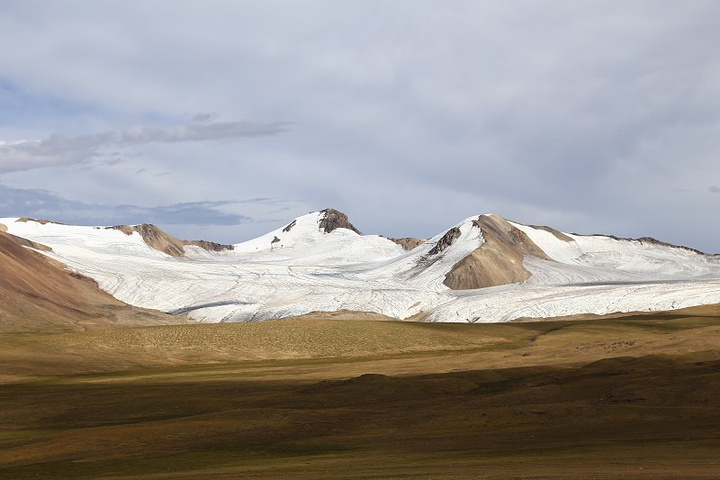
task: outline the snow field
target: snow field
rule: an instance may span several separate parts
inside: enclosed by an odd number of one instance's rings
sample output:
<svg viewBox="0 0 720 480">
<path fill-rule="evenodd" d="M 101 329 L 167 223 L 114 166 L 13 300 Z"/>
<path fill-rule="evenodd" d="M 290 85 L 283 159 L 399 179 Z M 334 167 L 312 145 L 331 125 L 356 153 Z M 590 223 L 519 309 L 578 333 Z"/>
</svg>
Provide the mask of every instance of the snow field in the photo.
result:
<svg viewBox="0 0 720 480">
<path fill-rule="evenodd" d="M 428 254 L 445 231 L 410 251 L 381 236 L 362 236 L 344 228 L 325 233 L 318 227 L 323 212 L 312 212 L 279 229 L 252 240 L 234 245 L 233 251 L 209 252 L 197 247 L 186 247 L 185 258 L 170 257 L 147 246 L 139 234 L 128 235 L 118 230 L 101 227 L 83 227 L 0 219 L 9 232 L 53 248 L 48 255 L 66 264 L 71 269 L 95 279 L 102 288 L 127 304 L 184 314 L 203 322 L 249 321 L 297 315 L 315 311 L 355 310 L 374 312 L 403 319 L 425 311 L 433 321 L 478 322 L 503 322 L 522 317 L 549 317 L 586 313 L 663 310 L 709 303 L 720 303 L 720 261 L 715 257 L 702 255 L 683 249 L 610 238 L 568 235 L 573 241 L 561 240 L 548 231 L 513 223 L 555 261 L 526 257 L 524 264 L 533 276 L 525 283 L 467 291 L 452 291 L 442 283 L 451 267 L 485 242 L 473 216 L 456 225 L 462 233 L 448 249 L 436 255 Z"/>
</svg>

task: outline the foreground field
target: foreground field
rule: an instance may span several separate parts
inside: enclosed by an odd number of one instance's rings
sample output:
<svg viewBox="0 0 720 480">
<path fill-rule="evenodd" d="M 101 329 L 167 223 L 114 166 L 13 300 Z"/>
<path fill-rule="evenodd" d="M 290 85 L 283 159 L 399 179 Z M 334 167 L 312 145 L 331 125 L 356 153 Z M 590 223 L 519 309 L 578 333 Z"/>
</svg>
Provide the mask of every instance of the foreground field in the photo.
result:
<svg viewBox="0 0 720 480">
<path fill-rule="evenodd" d="M 335 320 L 321 317 L 251 324 L 191 325 L 111 329 L 58 334 L 20 333 L 0 336 L 0 478 L 187 479 L 204 478 L 565 478 L 569 479 L 672 478 L 718 478 L 720 472 L 720 309 L 716 306 L 671 313 L 603 319 L 485 325 L 467 325 Z"/>
</svg>

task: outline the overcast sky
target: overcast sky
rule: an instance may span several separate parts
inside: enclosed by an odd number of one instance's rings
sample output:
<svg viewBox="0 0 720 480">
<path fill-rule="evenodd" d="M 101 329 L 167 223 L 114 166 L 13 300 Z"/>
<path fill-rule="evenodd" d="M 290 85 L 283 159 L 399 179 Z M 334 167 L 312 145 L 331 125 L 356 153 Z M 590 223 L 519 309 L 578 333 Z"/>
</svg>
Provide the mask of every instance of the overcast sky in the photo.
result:
<svg viewBox="0 0 720 480">
<path fill-rule="evenodd" d="M 155 223 L 177 236 L 235 243 L 269 231 L 308 211 L 333 207 L 346 212 L 361 231 L 392 236 L 433 236 L 472 214 L 493 213 L 525 223 L 551 225 L 564 231 L 650 237 L 720 253 L 720 1 L 682 0 L 353 1 L 183 1 L 66 1 L 2 0 L 0 12 L 0 216 L 32 216 L 79 224 Z"/>
</svg>

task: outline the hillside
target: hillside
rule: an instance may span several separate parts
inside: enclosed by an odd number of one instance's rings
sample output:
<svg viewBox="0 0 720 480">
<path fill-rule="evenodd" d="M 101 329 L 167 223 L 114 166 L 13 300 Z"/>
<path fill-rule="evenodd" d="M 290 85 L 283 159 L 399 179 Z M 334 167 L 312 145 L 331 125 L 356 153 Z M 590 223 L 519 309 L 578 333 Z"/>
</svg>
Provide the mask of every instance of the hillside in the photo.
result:
<svg viewBox="0 0 720 480">
<path fill-rule="evenodd" d="M 142 325 L 184 323 L 186 319 L 126 305 L 100 289 L 94 280 L 77 273 L 68 271 L 61 263 L 39 253 L 51 251 L 47 247 L 0 231 L 0 318 L 0 332 L 19 331 L 56 331 L 89 329 L 117 325 Z"/>
<path fill-rule="evenodd" d="M 606 236 L 585 236 L 560 232 L 551 228 L 523 225 L 492 214 L 471 217 L 408 250 L 415 242 L 397 242 L 378 235 L 362 235 L 343 213 L 328 209 L 291 220 L 288 224 L 258 238 L 229 246 L 203 242 L 184 242 L 148 224 L 132 227 L 79 227 L 12 218 L 0 219 L 10 233 L 53 248 L 46 255 L 97 281 L 101 288 L 127 304 L 174 313 L 184 313 L 201 322 L 232 322 L 280 318 L 318 311 L 364 311 L 394 318 L 452 322 L 503 322 L 521 318 L 542 318 L 582 314 L 667 310 L 716 303 L 720 297 L 720 257 L 648 239 L 622 239 Z"/>
<path fill-rule="evenodd" d="M 681 311 L 594 319 L 475 325 L 363 321 L 348 315 L 342 321 L 309 315 L 299 319 L 249 323 L 121 328 L 57 334 L 33 333 L 0 336 L 0 478 L 79 479 L 315 478 L 598 479 L 703 479 L 716 477 L 720 450 L 718 396 L 720 392 L 719 305 Z"/>
</svg>

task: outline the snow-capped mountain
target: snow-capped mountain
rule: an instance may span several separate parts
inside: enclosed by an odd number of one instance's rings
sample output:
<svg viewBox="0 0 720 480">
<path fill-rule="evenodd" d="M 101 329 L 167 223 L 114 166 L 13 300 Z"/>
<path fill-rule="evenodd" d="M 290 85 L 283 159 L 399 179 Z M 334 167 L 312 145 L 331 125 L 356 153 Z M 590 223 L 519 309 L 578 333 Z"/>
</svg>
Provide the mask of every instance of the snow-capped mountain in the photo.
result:
<svg viewBox="0 0 720 480">
<path fill-rule="evenodd" d="M 263 320 L 320 311 L 349 310 L 375 312 L 402 319 L 423 318 L 431 321 L 502 322 L 524 317 L 551 317 L 584 313 L 603 314 L 618 312 L 664 310 L 720 302 L 720 257 L 647 239 L 637 240 L 567 234 L 549 228 L 521 225 L 491 214 L 471 217 L 426 241 L 394 240 L 376 235 L 362 235 L 341 212 L 329 209 L 301 216 L 285 226 L 253 240 L 233 245 L 181 241 L 150 225 L 111 227 L 82 227 L 15 218 L 0 219 L 1 226 L 10 233 L 52 249 L 43 253 L 96 280 L 102 289 L 128 304 L 175 313 L 186 313 L 196 320 L 208 322 Z"/>
<path fill-rule="evenodd" d="M 68 272 L 63 265 L 38 252 L 46 253 L 47 247 L 4 232 L 0 230 L 0 332 L 57 331 L 73 331 L 120 325 L 152 325 L 187 322 L 185 318 L 128 306 L 102 291 L 93 280 L 78 274 Z"/>
</svg>

